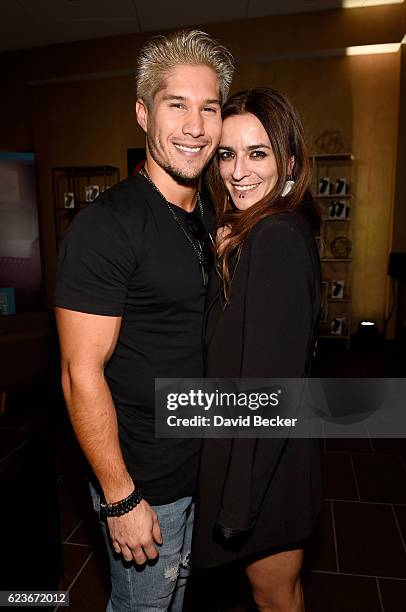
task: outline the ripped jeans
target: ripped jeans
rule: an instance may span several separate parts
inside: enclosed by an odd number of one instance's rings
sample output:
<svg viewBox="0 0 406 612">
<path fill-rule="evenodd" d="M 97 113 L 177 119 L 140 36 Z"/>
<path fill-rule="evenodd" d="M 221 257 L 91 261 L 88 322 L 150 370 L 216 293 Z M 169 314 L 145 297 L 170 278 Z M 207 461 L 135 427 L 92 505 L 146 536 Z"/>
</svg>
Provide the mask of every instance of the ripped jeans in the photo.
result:
<svg viewBox="0 0 406 612">
<path fill-rule="evenodd" d="M 194 511 L 194 504 L 191 497 L 186 497 L 169 504 L 153 506 L 159 521 L 163 538 L 163 545 L 158 547 L 160 557 L 156 563 L 148 564 L 139 568 L 135 564 L 123 561 L 121 556 L 116 554 L 112 548 L 106 524 L 101 521 L 104 538 L 106 542 L 110 563 L 112 589 L 106 612 L 122 612 L 126 611 L 137 612 L 182 612 L 185 591 L 187 579 L 190 573 L 190 556 Z M 100 510 L 100 499 L 95 489 L 90 485 L 94 508 L 98 514 Z"/>
</svg>

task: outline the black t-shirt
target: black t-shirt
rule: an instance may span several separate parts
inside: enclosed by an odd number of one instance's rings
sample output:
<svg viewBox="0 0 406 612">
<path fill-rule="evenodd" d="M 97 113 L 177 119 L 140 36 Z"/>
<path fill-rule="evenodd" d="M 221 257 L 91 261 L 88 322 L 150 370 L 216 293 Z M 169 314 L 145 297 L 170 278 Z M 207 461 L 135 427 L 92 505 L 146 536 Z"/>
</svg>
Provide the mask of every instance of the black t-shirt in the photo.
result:
<svg viewBox="0 0 406 612">
<path fill-rule="evenodd" d="M 121 448 L 129 473 L 142 489 L 147 500 L 153 504 L 164 504 L 194 493 L 200 445 L 199 440 L 154 438 L 154 377 L 203 377 L 202 324 L 205 294 L 197 255 L 162 198 L 144 176 L 134 175 L 109 189 L 76 217 L 63 238 L 59 254 L 55 298 L 55 306 L 76 311 L 109 316 L 122 316 L 122 323 L 115 351 L 104 371 L 117 412 Z M 205 220 L 212 229 L 212 215 L 208 205 L 203 203 Z M 178 207 L 173 207 L 182 223 L 189 213 Z"/>
</svg>

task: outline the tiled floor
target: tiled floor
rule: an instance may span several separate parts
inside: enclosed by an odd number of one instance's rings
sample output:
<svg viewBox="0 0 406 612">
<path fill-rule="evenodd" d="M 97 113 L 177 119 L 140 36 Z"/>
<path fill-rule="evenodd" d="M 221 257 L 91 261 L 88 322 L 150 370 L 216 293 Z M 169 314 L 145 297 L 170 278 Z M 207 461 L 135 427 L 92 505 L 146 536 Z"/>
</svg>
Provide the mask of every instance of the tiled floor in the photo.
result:
<svg viewBox="0 0 406 612">
<path fill-rule="evenodd" d="M 406 612 L 406 440 L 345 440 L 329 439 L 324 442 L 322 455 L 325 504 L 312 540 L 307 547 L 303 576 L 306 608 L 306 612 Z M 70 612 L 102 612 L 105 608 L 109 587 L 108 569 L 99 530 L 90 504 L 85 474 L 85 465 L 65 419 L 61 415 L 56 430 L 58 484 L 63 561 L 61 587 L 70 591 Z M 244 577 L 227 572 L 194 576 L 187 603 L 187 612 L 246 612 L 255 610 Z M 8 419 L 3 430 L 17 429 L 17 424 Z"/>
<path fill-rule="evenodd" d="M 307 549 L 304 576 L 306 612 L 406 612 L 406 440 L 382 441 L 378 444 L 363 440 L 328 440 L 322 455 L 325 504 L 313 538 Z M 104 610 L 108 592 L 108 571 L 101 539 L 91 508 L 79 453 L 72 443 L 67 443 L 64 449 L 58 453 L 59 489 L 61 504 L 61 526 L 63 543 L 64 587 L 70 590 L 71 612 L 88 609 L 97 612 Z M 207 601 L 207 579 L 197 579 L 189 597 L 188 612 L 213 612 L 221 607 L 229 612 L 245 611 L 252 609 L 244 588 L 237 595 L 234 576 L 228 583 L 227 577 L 210 577 L 211 590 Z"/>
</svg>

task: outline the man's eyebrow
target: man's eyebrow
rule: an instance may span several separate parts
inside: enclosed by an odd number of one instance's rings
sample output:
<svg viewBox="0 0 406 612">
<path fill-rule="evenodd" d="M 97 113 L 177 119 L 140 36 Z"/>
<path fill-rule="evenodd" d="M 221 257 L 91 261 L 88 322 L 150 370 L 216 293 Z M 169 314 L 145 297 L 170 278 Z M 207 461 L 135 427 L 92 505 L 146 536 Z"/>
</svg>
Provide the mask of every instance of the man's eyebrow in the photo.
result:
<svg viewBox="0 0 406 612">
<path fill-rule="evenodd" d="M 171 100 L 186 101 L 187 97 L 179 95 L 172 94 L 168 94 L 162 97 L 163 101 Z M 221 100 L 219 99 L 208 99 L 203 102 L 203 104 L 216 104 L 220 106 L 221 106 Z"/>
<path fill-rule="evenodd" d="M 185 101 L 186 99 L 186 97 L 172 94 L 168 94 L 162 97 L 163 100 L 178 100 Z"/>
</svg>

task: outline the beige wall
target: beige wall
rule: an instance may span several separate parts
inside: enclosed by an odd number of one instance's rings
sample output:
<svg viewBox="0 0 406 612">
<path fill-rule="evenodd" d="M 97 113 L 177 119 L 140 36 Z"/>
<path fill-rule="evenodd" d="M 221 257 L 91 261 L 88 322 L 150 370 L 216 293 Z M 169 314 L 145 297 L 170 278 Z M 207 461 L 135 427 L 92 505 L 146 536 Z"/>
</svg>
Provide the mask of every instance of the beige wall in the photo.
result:
<svg viewBox="0 0 406 612">
<path fill-rule="evenodd" d="M 400 72 L 399 118 L 398 137 L 397 166 L 395 192 L 394 227 L 393 232 L 393 251 L 401 251 L 406 252 L 406 42 L 401 47 L 400 58 L 401 65 Z"/>
<path fill-rule="evenodd" d="M 357 180 L 354 213 L 354 254 L 353 299 L 354 327 L 361 316 L 375 318 L 381 328 L 387 297 L 387 256 L 390 249 L 395 183 L 400 72 L 400 53 L 349 57 L 329 54 L 348 45 L 400 41 L 404 30 L 404 6 L 392 6 L 270 18 L 241 23 L 210 25 L 206 29 L 228 44 L 236 56 L 238 64 L 233 91 L 255 85 L 269 85 L 285 92 L 298 108 L 302 117 L 310 152 L 315 150 L 314 140 L 325 130 L 340 130 L 346 150 L 355 154 Z M 144 35 L 128 35 L 100 41 L 90 41 L 14 54 L 5 54 L 5 80 L 14 84 L 8 102 L 0 102 L 1 148 L 35 149 L 39 162 L 42 238 L 47 295 L 51 302 L 55 257 L 51 171 L 54 165 L 112 164 L 119 166 L 122 176 L 126 176 L 126 149 L 143 145 L 143 135 L 134 122 L 133 107 L 135 93 L 131 67 Z M 56 83 L 51 79 L 69 77 L 70 82 Z"/>
</svg>

